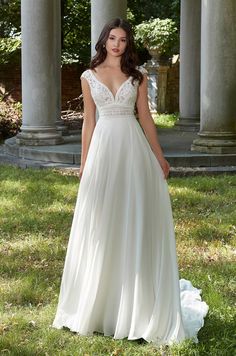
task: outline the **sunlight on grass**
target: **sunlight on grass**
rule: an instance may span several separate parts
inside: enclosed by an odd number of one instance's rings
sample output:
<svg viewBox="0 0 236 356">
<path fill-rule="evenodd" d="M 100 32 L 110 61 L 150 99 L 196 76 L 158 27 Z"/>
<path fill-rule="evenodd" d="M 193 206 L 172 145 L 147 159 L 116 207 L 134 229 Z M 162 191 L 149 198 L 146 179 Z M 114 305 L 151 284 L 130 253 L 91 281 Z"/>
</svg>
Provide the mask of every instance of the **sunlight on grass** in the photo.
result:
<svg viewBox="0 0 236 356">
<path fill-rule="evenodd" d="M 158 348 L 150 344 L 125 340 L 117 340 L 97 334 L 89 337 L 80 336 L 65 329 L 57 330 L 51 327 L 56 307 L 64 261 L 79 183 L 78 177 L 51 170 L 22 170 L 12 167 L 0 166 L 1 199 L 0 212 L 0 254 L 2 259 L 0 266 L 0 354 L 13 355 L 69 355 L 123 355 L 198 356 L 203 355 L 230 356 L 234 354 L 236 325 L 235 300 L 236 287 L 235 283 L 236 239 L 236 213 L 235 209 L 236 197 L 236 176 L 172 178 L 168 181 L 172 204 L 176 233 L 178 259 L 181 278 L 190 279 L 195 286 L 202 289 L 204 299 L 210 307 L 205 326 L 199 333 L 199 345 L 188 340 L 180 345 Z"/>
<path fill-rule="evenodd" d="M 166 128 L 172 128 L 175 124 L 178 119 L 179 115 L 177 113 L 175 114 L 155 114 L 153 118 L 154 118 L 154 122 L 157 127 Z"/>
</svg>

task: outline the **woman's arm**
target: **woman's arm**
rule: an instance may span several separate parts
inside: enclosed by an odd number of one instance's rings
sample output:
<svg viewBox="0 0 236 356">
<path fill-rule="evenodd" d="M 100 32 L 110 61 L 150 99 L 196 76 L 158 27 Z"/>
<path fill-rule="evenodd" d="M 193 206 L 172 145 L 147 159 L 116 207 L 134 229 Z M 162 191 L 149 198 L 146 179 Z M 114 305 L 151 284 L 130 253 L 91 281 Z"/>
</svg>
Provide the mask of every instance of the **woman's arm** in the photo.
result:
<svg viewBox="0 0 236 356">
<path fill-rule="evenodd" d="M 81 78 L 82 91 L 83 95 L 84 107 L 84 113 L 82 131 L 82 143 L 81 162 L 79 175 L 82 176 L 83 170 L 87 156 L 91 139 L 96 123 L 96 107 L 91 95 L 89 84 L 85 78 Z"/>
<path fill-rule="evenodd" d="M 137 103 L 136 102 L 138 113 L 139 121 L 143 129 L 152 150 L 160 164 L 164 173 L 165 179 L 168 176 L 170 167 L 169 164 L 164 157 L 163 152 L 159 143 L 157 132 L 154 122 L 149 109 L 148 102 L 147 80 L 147 76 L 145 74 L 143 81 L 139 86 L 138 90 Z"/>
</svg>

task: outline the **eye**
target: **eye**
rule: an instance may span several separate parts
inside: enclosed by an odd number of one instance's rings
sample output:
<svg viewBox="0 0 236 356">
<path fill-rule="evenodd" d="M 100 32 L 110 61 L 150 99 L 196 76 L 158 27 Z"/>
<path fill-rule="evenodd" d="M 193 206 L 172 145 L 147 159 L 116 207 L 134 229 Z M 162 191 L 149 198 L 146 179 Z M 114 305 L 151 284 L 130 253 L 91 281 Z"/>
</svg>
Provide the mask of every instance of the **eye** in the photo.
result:
<svg viewBox="0 0 236 356">
<path fill-rule="evenodd" d="M 120 41 L 125 42 L 126 42 L 126 39 L 123 39 Z"/>
<path fill-rule="evenodd" d="M 110 41 L 111 40 L 112 40 L 116 39 L 112 36 L 109 36 Z"/>
</svg>

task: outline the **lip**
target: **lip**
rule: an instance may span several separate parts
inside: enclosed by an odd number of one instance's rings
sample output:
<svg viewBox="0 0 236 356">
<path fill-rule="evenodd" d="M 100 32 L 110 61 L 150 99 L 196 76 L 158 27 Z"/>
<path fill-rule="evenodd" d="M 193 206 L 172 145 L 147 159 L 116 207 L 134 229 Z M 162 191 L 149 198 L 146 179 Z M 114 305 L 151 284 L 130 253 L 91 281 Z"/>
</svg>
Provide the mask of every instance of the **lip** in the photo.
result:
<svg viewBox="0 0 236 356">
<path fill-rule="evenodd" d="M 119 49 L 115 48 L 113 48 L 112 51 L 116 53 L 119 53 Z"/>
</svg>

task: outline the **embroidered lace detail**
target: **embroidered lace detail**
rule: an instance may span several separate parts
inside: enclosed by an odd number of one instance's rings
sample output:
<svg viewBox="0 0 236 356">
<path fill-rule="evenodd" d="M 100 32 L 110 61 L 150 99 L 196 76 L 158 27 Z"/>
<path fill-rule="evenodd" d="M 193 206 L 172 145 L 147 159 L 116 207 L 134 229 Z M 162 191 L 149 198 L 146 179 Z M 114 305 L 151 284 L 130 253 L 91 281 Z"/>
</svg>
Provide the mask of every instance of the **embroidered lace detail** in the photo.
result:
<svg viewBox="0 0 236 356">
<path fill-rule="evenodd" d="M 93 79 L 93 77 L 90 71 L 88 70 L 87 70 L 82 73 L 80 78 L 85 78 L 88 82 L 90 86 L 90 88 L 95 88 L 96 83 L 95 82 Z"/>
<path fill-rule="evenodd" d="M 134 117 L 134 110 L 129 107 L 125 107 L 115 106 L 114 105 L 107 107 L 107 106 L 100 108 L 99 113 L 99 117 L 104 117 L 108 118 L 112 117 L 123 116 L 125 117 L 130 116 Z"/>
<path fill-rule="evenodd" d="M 104 85 L 97 80 L 96 80 L 94 76 L 91 72 L 90 70 L 86 70 L 86 71 L 82 73 L 81 78 L 85 78 L 88 82 L 90 86 L 91 92 L 91 93 L 96 104 L 99 107 L 102 103 L 107 104 L 111 103 L 113 98 L 112 97 L 112 92 L 111 94 Z M 97 97 L 97 100 L 95 100 L 95 97 Z M 99 94 L 99 98 L 98 96 Z"/>
<path fill-rule="evenodd" d="M 85 78 L 87 80 L 90 87 L 92 97 L 99 111 L 102 108 L 108 105 L 110 107 L 118 104 L 127 107 L 129 107 L 132 112 L 136 101 L 138 84 L 136 81 L 133 85 L 131 77 L 126 80 L 123 83 L 117 91 L 115 97 L 111 92 L 108 87 L 98 80 L 92 72 L 91 70 L 87 70 L 81 74 L 81 78 Z"/>
<path fill-rule="evenodd" d="M 133 86 L 132 82 L 132 78 L 129 78 L 119 89 L 116 102 L 123 105 L 124 104 L 131 107 L 131 106 L 134 107 L 137 95 L 137 88 L 138 86 L 136 81 Z"/>
</svg>

